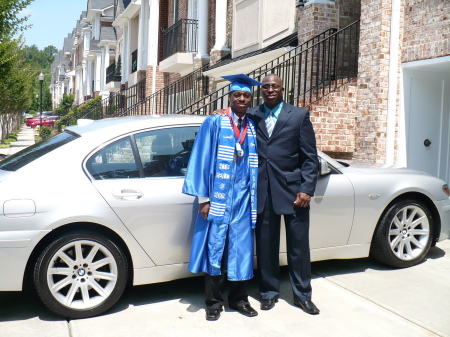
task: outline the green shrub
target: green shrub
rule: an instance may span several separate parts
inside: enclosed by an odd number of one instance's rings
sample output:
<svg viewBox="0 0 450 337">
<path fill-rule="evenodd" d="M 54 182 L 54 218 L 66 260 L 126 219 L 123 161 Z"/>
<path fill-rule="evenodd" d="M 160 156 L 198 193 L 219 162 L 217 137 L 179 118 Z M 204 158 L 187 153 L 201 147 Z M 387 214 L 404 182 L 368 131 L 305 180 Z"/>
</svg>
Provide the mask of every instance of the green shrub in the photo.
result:
<svg viewBox="0 0 450 337">
<path fill-rule="evenodd" d="M 51 135 L 51 128 L 47 127 L 44 127 L 40 128 L 39 132 L 39 136 L 40 136 L 42 140 L 48 139 Z"/>
<path fill-rule="evenodd" d="M 63 128 L 67 126 L 74 125 L 77 123 L 77 119 L 81 118 L 98 119 L 104 118 L 104 116 L 101 104 L 102 100 L 101 95 L 95 98 L 90 100 L 79 106 L 71 108 L 69 112 L 65 115 L 61 117 L 59 121 L 55 125 L 59 132 L 61 132 Z"/>
</svg>

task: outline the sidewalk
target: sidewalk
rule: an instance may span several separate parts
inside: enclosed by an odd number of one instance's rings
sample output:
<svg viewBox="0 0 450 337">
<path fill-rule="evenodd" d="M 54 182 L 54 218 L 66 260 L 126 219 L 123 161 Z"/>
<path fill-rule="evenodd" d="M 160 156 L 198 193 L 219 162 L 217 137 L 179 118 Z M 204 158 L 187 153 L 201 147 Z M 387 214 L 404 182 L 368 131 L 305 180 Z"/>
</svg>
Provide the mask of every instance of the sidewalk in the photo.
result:
<svg viewBox="0 0 450 337">
<path fill-rule="evenodd" d="M 16 142 L 12 142 L 10 148 L 0 148 L 0 160 L 4 158 L 14 154 L 31 145 L 35 144 L 34 136 L 35 134 L 35 129 L 29 127 L 24 124 L 18 134 L 18 138 Z"/>
<path fill-rule="evenodd" d="M 167 337 L 177 336 L 216 337 L 242 336 L 249 337 L 275 336 L 280 337 L 430 337 L 435 336 L 450 337 L 450 286 L 450 240 L 445 240 L 432 247 L 425 261 L 411 268 L 395 269 L 383 266 L 369 259 L 335 260 L 316 262 L 312 264 L 313 299 L 321 311 L 320 315 L 307 315 L 293 305 L 291 286 L 287 268 L 282 269 L 280 300 L 271 311 L 259 310 L 259 294 L 255 279 L 249 283 L 249 299 L 253 307 L 258 310 L 258 316 L 248 318 L 226 307 L 220 319 L 214 322 L 205 320 L 203 283 L 202 277 L 131 287 L 113 308 L 101 316 L 69 321 L 53 314 L 41 304 L 37 296 L 18 292 L 0 292 L 0 337 L 144 337 L 148 336 Z"/>
</svg>

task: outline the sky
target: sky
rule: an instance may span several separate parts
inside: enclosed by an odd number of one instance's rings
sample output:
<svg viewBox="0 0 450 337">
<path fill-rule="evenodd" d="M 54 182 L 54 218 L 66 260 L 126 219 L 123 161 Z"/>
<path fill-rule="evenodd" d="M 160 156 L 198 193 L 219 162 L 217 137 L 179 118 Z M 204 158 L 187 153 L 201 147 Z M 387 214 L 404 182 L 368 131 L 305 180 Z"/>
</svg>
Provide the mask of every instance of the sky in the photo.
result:
<svg viewBox="0 0 450 337">
<path fill-rule="evenodd" d="M 35 0 L 23 11 L 22 15 L 30 15 L 26 24 L 32 24 L 32 27 L 28 29 L 23 33 L 26 45 L 30 46 L 34 44 L 41 50 L 50 45 L 54 46 L 59 50 L 63 49 L 64 38 L 75 28 L 77 20 L 80 18 L 81 12 L 86 10 L 87 6 L 87 0 Z"/>
</svg>

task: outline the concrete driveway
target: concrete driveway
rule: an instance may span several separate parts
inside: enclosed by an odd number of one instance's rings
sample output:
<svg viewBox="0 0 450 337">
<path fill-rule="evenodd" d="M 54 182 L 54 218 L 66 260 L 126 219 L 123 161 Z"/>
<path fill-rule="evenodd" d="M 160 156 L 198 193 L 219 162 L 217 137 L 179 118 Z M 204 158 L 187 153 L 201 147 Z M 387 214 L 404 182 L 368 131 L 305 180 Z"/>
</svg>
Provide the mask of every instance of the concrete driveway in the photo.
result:
<svg viewBox="0 0 450 337">
<path fill-rule="evenodd" d="M 398 337 L 427 336 L 450 336 L 450 240 L 446 240 L 430 250 L 425 262 L 415 267 L 398 270 L 384 267 L 368 259 L 326 261 L 313 263 L 313 300 L 321 310 L 321 315 L 311 316 L 294 307 L 286 268 L 283 273 L 281 299 L 274 309 L 267 311 L 260 311 L 257 317 L 247 318 L 227 308 L 218 322 L 209 322 L 204 319 L 203 290 L 203 278 L 194 278 L 165 283 L 135 287 L 127 291 L 119 303 L 107 314 L 89 319 L 66 321 L 48 311 L 34 295 L 12 292 L 0 293 L 0 337 L 67 337 L 117 337 L 166 336 L 343 336 L 394 336 Z M 250 300 L 255 309 L 259 309 L 257 286 L 253 282 L 250 291 Z"/>
</svg>

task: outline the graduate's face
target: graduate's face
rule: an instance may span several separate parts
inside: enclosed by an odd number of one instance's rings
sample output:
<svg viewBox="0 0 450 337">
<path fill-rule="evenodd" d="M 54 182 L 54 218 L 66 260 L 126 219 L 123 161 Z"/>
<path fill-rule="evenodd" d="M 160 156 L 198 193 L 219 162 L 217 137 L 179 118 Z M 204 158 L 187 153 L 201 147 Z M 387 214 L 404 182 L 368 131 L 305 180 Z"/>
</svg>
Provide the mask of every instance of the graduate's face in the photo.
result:
<svg viewBox="0 0 450 337">
<path fill-rule="evenodd" d="M 230 106 L 233 111 L 238 114 L 244 114 L 250 106 L 252 100 L 252 96 L 249 92 L 245 91 L 234 91 L 229 94 L 229 96 Z"/>
<path fill-rule="evenodd" d="M 262 92 L 265 104 L 268 108 L 272 108 L 279 104 L 283 99 L 284 87 L 283 89 L 281 78 L 276 75 L 272 74 L 265 77 L 262 81 L 264 84 L 262 87 Z"/>
</svg>

